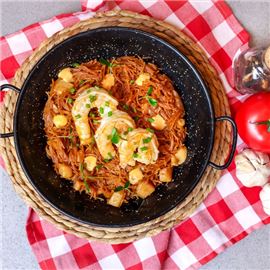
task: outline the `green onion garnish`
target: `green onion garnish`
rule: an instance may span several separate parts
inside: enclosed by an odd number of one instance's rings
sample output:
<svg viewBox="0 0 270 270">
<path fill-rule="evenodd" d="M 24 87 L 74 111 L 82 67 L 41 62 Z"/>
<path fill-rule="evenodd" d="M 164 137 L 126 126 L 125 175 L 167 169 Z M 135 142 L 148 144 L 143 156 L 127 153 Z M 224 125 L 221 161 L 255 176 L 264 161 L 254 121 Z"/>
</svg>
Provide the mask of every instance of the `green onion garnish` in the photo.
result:
<svg viewBox="0 0 270 270">
<path fill-rule="evenodd" d="M 100 58 L 99 61 L 102 65 L 107 65 L 105 66 L 112 67 L 113 66 L 112 63 L 111 63 L 105 59 L 104 58 Z"/>
<path fill-rule="evenodd" d="M 74 100 L 71 98 L 67 98 L 67 103 L 72 104 Z"/>
<path fill-rule="evenodd" d="M 113 190 L 116 192 L 118 192 L 124 189 L 124 187 L 122 186 L 118 186 Z"/>
<path fill-rule="evenodd" d="M 152 98 L 148 97 L 148 101 L 151 106 L 156 107 L 158 103 L 156 102 L 158 101 Z"/>
<path fill-rule="evenodd" d="M 76 90 L 73 86 L 70 90 L 70 93 L 73 94 L 77 91 Z"/>
<path fill-rule="evenodd" d="M 94 95 L 90 95 L 89 98 L 90 102 L 93 102 L 98 98 Z"/>
<path fill-rule="evenodd" d="M 122 107 L 124 108 L 122 109 L 129 110 L 129 106 L 126 104 L 125 103 Z"/>
<path fill-rule="evenodd" d="M 148 88 L 147 95 L 151 95 L 153 91 L 153 86 L 151 86 Z"/>
<path fill-rule="evenodd" d="M 148 137 L 144 139 L 143 138 L 143 143 L 149 143 L 151 141 L 152 137 Z"/>
<path fill-rule="evenodd" d="M 146 130 L 152 133 L 154 133 L 154 130 L 149 128 L 146 128 Z"/>
<path fill-rule="evenodd" d="M 120 141 L 120 137 L 116 128 L 114 128 L 112 129 L 111 138 L 111 142 L 115 144 L 116 144 Z"/>
<path fill-rule="evenodd" d="M 99 109 L 100 114 L 104 114 L 104 109 L 105 108 L 101 107 Z"/>
<path fill-rule="evenodd" d="M 131 182 L 127 181 L 124 186 L 118 186 L 113 190 L 116 192 L 118 192 L 125 189 L 128 189 L 130 185 L 130 183 Z"/>
<path fill-rule="evenodd" d="M 75 68 L 81 65 L 78 63 L 73 63 L 71 66 Z"/>
<path fill-rule="evenodd" d="M 97 166 L 96 164 L 96 169 L 98 170 L 104 166 L 102 164 L 98 164 Z"/>
</svg>

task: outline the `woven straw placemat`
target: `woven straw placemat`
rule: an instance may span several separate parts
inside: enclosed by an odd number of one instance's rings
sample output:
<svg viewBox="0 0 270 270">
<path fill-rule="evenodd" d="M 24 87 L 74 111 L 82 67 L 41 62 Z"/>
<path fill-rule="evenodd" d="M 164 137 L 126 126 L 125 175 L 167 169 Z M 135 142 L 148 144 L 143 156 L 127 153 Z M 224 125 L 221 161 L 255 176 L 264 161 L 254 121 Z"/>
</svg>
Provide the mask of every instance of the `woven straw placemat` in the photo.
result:
<svg viewBox="0 0 270 270">
<path fill-rule="evenodd" d="M 149 222 L 131 227 L 117 228 L 110 228 L 94 227 L 77 222 L 65 216 L 53 208 L 36 193 L 24 174 L 17 158 L 13 138 L 0 139 L 0 152 L 3 157 L 14 187 L 16 191 L 28 205 L 34 209 L 40 216 L 52 223 L 58 228 L 83 238 L 111 243 L 121 243 L 130 242 L 145 237 L 154 235 L 175 225 L 189 216 L 200 204 L 214 187 L 221 175 L 221 171 L 218 171 L 208 166 L 202 178 L 195 188 L 184 201 L 171 211 L 160 217 Z M 20 88 L 30 71 L 38 60 L 55 45 L 72 36 L 80 32 L 101 27 L 110 26 L 117 26 L 137 28 L 160 37 L 172 44 L 180 50 L 197 67 L 209 88 L 216 117 L 217 116 L 226 115 L 230 115 L 230 111 L 226 95 L 222 85 L 214 69 L 210 64 L 204 51 L 189 38 L 177 28 L 167 23 L 139 14 L 127 11 L 109 11 L 109 12 L 97 14 L 96 17 L 78 23 L 57 33 L 42 43 L 24 63 L 17 71 L 12 83 L 16 86 Z M 231 127 L 225 122 L 216 124 L 215 135 L 215 141 L 212 153 L 211 160 L 218 164 L 223 164 L 229 152 Z M 9 91 L 5 96 L 3 105 L 0 111 L 0 128 L 1 132 L 12 132 L 13 128 L 13 117 L 17 96 L 13 91 Z"/>
</svg>

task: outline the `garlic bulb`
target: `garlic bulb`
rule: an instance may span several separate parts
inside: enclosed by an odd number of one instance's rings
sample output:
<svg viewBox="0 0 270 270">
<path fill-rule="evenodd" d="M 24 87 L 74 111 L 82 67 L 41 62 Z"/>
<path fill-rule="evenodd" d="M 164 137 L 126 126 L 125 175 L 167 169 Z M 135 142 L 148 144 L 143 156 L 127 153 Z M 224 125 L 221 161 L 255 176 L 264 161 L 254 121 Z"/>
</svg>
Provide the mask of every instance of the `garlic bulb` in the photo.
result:
<svg viewBox="0 0 270 270">
<path fill-rule="evenodd" d="M 270 176 L 270 160 L 268 155 L 260 152 L 254 151 L 250 149 L 245 149 L 239 154 L 235 157 L 236 169 L 236 174 L 237 178 L 241 181 L 244 186 L 249 187 L 258 186 L 262 186 L 267 183 Z"/>
<path fill-rule="evenodd" d="M 270 183 L 266 184 L 263 188 L 260 193 L 260 198 L 262 202 L 263 208 L 266 214 L 270 215 Z"/>
</svg>

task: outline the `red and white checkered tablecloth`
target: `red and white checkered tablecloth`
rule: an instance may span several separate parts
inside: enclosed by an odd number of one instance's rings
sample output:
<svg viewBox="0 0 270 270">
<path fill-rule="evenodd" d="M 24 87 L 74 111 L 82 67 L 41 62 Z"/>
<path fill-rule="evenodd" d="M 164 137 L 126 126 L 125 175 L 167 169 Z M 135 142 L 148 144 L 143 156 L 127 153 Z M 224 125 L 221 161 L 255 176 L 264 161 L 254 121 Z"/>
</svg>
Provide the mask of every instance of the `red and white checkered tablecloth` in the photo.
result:
<svg viewBox="0 0 270 270">
<path fill-rule="evenodd" d="M 41 268 L 46 270 L 57 269 L 131 269 L 144 269 L 148 270 L 169 269 L 196 269 L 210 260 L 225 249 L 246 236 L 251 232 L 265 224 L 270 223 L 270 217 L 264 213 L 259 197 L 260 188 L 246 188 L 238 180 L 235 175 L 235 164 L 233 163 L 224 173 L 216 187 L 191 217 L 172 229 L 161 233 L 154 237 L 144 239 L 127 244 L 112 245 L 95 242 L 90 242 L 59 230 L 49 223 L 37 216 L 34 211 L 30 209 L 26 227 L 29 242 Z M 249 35 L 236 19 L 227 4 L 222 1 L 172 1 L 158 0 L 123 1 L 81 0 L 83 12 L 59 15 L 48 20 L 34 24 L 19 31 L 1 38 L 0 42 L 1 50 L 1 61 L 0 84 L 10 82 L 15 72 L 23 62 L 42 41 L 56 32 L 79 21 L 92 17 L 96 11 L 103 11 L 113 9 L 126 9 L 148 15 L 175 25 L 191 37 L 204 49 L 212 63 L 218 72 L 228 95 L 232 110 L 235 111 L 243 98 L 233 89 L 232 72 L 232 60 L 238 49 L 248 47 Z M 238 151 L 245 146 L 239 138 L 238 143 Z M 0 101 L 4 100 L 1 94 Z"/>
</svg>

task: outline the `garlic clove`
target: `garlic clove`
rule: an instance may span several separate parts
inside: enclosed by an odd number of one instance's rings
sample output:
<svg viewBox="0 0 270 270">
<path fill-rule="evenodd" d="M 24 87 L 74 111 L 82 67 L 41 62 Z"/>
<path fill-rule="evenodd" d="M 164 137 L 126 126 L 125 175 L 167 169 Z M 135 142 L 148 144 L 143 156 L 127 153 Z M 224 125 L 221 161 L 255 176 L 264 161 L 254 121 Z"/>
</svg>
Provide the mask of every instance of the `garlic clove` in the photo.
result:
<svg viewBox="0 0 270 270">
<path fill-rule="evenodd" d="M 266 184 L 270 175 L 270 163 L 268 155 L 260 152 L 254 151 L 250 149 L 246 149 L 237 155 L 235 159 L 236 169 L 236 174 L 237 178 L 241 181 L 244 186 L 249 187 L 258 186 L 262 186 Z"/>
<path fill-rule="evenodd" d="M 270 183 L 269 183 L 265 185 L 261 191 L 259 196 L 260 196 L 261 201 L 263 206 L 263 208 L 266 214 L 270 215 Z"/>
</svg>

